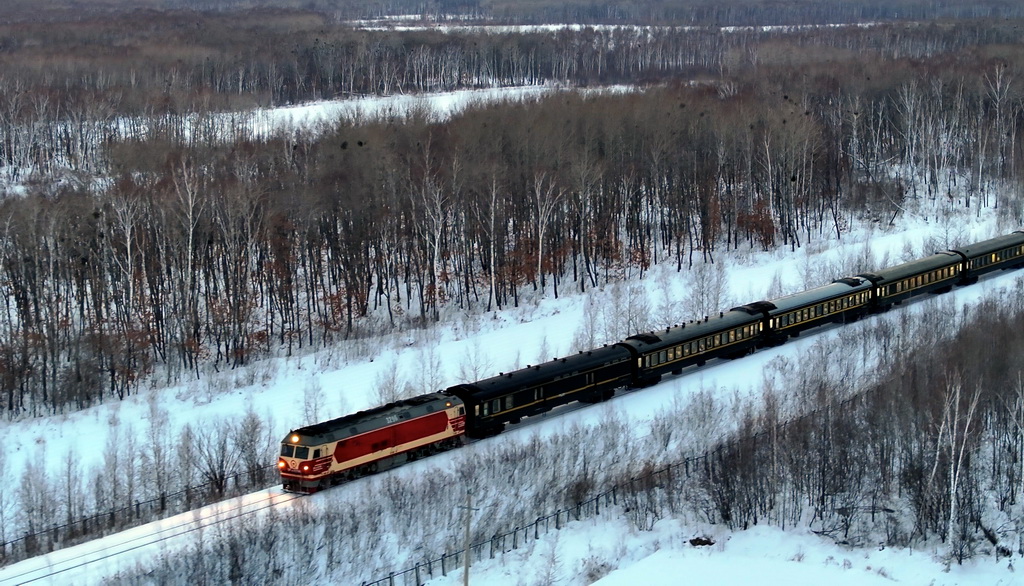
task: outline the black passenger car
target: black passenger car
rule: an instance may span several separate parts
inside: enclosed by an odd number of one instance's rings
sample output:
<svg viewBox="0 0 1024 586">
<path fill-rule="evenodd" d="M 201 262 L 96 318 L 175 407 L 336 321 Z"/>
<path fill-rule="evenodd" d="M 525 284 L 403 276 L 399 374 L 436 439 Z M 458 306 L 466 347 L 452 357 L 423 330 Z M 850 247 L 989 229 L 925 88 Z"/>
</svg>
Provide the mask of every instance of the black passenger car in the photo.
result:
<svg viewBox="0 0 1024 586">
<path fill-rule="evenodd" d="M 765 336 L 772 343 L 783 343 L 787 337 L 796 336 L 803 331 L 826 323 L 851 321 L 864 313 L 871 302 L 872 283 L 863 277 L 850 277 L 836 280 L 831 284 L 765 302 L 768 321 Z"/>
<path fill-rule="evenodd" d="M 619 344 L 632 350 L 636 366 L 636 379 L 633 386 L 643 386 L 657 383 L 666 372 L 678 373 L 687 366 L 703 363 L 710 358 L 743 356 L 755 348 L 763 327 L 763 314 L 758 311 L 751 312 L 738 308 L 701 321 L 631 336 Z"/>
<path fill-rule="evenodd" d="M 963 266 L 961 254 L 950 251 L 945 251 L 917 260 L 880 270 L 874 273 L 864 273 L 857 276 L 870 280 L 875 287 L 875 297 L 871 303 L 874 310 L 883 310 L 914 296 L 937 291 L 947 291 L 960 282 Z"/>
<path fill-rule="evenodd" d="M 518 422 L 522 418 L 545 412 L 557 406 L 576 401 L 595 402 L 611 398 L 615 389 L 627 385 L 632 381 L 631 354 L 624 348 L 616 345 L 595 349 L 475 382 L 450 387 L 447 392 L 461 399 L 465 404 L 467 411 L 467 434 L 471 437 L 484 437 L 500 433 L 506 424 Z"/>
<path fill-rule="evenodd" d="M 965 268 L 963 276 L 963 284 L 969 284 L 977 281 L 979 276 L 998 270 L 1021 267 L 1024 263 L 1024 231 L 1018 231 L 1011 234 L 1001 236 L 952 250 L 962 255 L 965 263 Z"/>
</svg>

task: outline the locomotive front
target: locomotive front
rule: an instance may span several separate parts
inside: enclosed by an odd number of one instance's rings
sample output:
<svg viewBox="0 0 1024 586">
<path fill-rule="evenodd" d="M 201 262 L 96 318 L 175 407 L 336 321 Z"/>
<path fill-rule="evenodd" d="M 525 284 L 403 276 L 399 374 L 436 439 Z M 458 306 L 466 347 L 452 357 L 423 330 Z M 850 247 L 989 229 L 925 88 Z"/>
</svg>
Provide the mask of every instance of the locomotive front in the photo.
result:
<svg viewBox="0 0 1024 586">
<path fill-rule="evenodd" d="M 458 446 L 465 431 L 466 412 L 462 401 L 456 397 L 440 392 L 420 396 L 291 431 L 282 441 L 278 466 L 285 491 L 310 493 L 348 480 L 394 467 L 408 461 Z"/>
</svg>

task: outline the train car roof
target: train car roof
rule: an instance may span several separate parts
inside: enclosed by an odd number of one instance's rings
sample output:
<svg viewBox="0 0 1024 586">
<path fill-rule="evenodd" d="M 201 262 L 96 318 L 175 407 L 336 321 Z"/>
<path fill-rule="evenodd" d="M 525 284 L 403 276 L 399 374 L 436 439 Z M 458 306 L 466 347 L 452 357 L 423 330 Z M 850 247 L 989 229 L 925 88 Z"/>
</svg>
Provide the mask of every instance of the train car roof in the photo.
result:
<svg viewBox="0 0 1024 586">
<path fill-rule="evenodd" d="M 632 356 L 627 350 L 617 345 L 610 345 L 554 360 L 485 379 L 480 381 L 453 386 L 447 391 L 465 400 L 483 401 L 522 389 L 546 384 L 580 372 L 590 370 L 613 363 L 630 360 Z"/>
<path fill-rule="evenodd" d="M 631 336 L 621 343 L 633 348 L 640 354 L 644 354 L 717 333 L 741 326 L 756 323 L 763 317 L 761 313 L 737 308 L 721 313 L 717 316 L 709 317 L 702 321 L 688 323 L 677 326 Z"/>
<path fill-rule="evenodd" d="M 858 275 L 871 281 L 876 285 L 883 284 L 936 269 L 954 265 L 962 261 L 962 257 L 957 253 L 949 251 L 944 251 L 919 260 L 908 262 L 872 273 L 863 273 Z"/>
<path fill-rule="evenodd" d="M 950 250 L 964 254 L 969 260 L 989 254 L 1005 248 L 1024 244 L 1024 231 L 1019 231 L 1011 234 L 1000 236 L 964 247 L 954 248 Z"/>
<path fill-rule="evenodd" d="M 295 443 L 299 445 L 317 445 L 347 438 L 391 424 L 440 411 L 451 405 L 453 398 L 439 391 L 391 403 L 294 430 L 284 439 L 282 443 Z M 299 435 L 299 442 L 291 442 L 290 438 L 294 435 Z"/>
<path fill-rule="evenodd" d="M 868 290 L 872 287 L 871 282 L 862 277 L 850 277 L 837 280 L 827 285 L 775 299 L 768 302 L 774 307 L 768 310 L 770 315 L 775 315 L 796 309 L 837 298 L 857 291 Z"/>
</svg>

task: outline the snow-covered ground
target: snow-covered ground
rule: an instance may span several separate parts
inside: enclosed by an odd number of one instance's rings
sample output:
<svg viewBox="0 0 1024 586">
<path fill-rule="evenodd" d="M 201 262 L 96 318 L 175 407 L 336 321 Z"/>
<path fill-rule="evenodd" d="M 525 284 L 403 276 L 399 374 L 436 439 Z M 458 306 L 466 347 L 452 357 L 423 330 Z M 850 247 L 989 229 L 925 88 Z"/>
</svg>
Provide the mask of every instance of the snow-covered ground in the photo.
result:
<svg viewBox="0 0 1024 586">
<path fill-rule="evenodd" d="M 611 306 L 622 291 L 610 286 L 581 295 L 528 294 L 522 307 L 488 314 L 448 314 L 439 327 L 428 331 L 408 332 L 377 341 L 354 341 L 302 356 L 269 359 L 235 371 L 204 374 L 202 379 L 169 386 L 155 383 L 138 395 L 65 416 L 0 423 L 5 443 L 5 465 L 0 471 L 3 487 L 15 487 L 29 462 L 40 462 L 54 479 L 69 459 L 82 469 L 82 490 L 90 471 L 103 467 L 103 448 L 113 433 L 143 443 L 154 415 L 166 421 L 173 439 L 184 426 L 220 425 L 250 410 L 270 421 L 276 437 L 309 422 L 301 389 L 321 389 L 322 397 L 314 416 L 321 421 L 378 404 L 377 382 L 393 373 L 421 393 L 570 353 L 574 339 L 594 321 L 594 310 Z M 802 531 L 788 532 L 762 527 L 730 534 L 717 527 L 685 526 L 676 521 L 661 521 L 652 532 L 636 532 L 612 511 L 598 518 L 577 522 L 542 538 L 534 546 L 476 564 L 472 583 L 504 585 L 543 584 L 550 577 L 563 584 L 585 583 L 580 576 L 603 577 L 599 584 L 755 583 L 818 584 L 830 581 L 840 584 L 1024 584 L 1012 568 L 1019 560 L 978 559 L 962 567 L 946 568 L 930 551 L 848 550 Z M 994 211 L 956 210 L 927 200 L 913 200 L 896 227 L 857 226 L 839 240 L 827 234 L 794 252 L 744 250 L 718 254 L 718 262 L 726 268 L 727 285 L 723 308 L 825 283 L 852 270 L 851 263 L 866 260 L 878 268 L 925 255 L 938 248 L 976 241 L 1020 227 L 998 226 Z M 577 409 L 566 415 L 534 421 L 490 441 L 523 441 L 532 433 L 557 433 L 573 425 L 595 425 L 611 410 L 641 425 L 665 409 L 677 407 L 699 389 L 713 389 L 726 395 L 757 395 L 764 379 L 762 373 L 780 360 L 797 359 L 819 338 L 838 335 L 832 330 L 735 362 L 714 364 L 648 389 L 623 395 L 607 404 Z M 683 322 L 694 271 L 655 266 L 638 285 L 649 307 L 653 327 Z M 50 580 L 56 584 L 97 582 L 135 564 L 188 544 L 168 539 L 153 545 L 59 574 Z M 1014 287 L 1023 277 L 1009 272 L 936 299 L 960 306 Z M 78 547 L 0 569 L 0 585 L 22 583 L 27 568 L 56 566 L 84 553 Z M 447 454 L 388 473 L 400 477 L 451 464 L 458 454 Z M 359 482 L 314 496 L 320 504 L 351 497 Z M 598 344 L 625 337 L 609 320 L 597 334 Z M 108 553 L 123 535 L 80 547 Z M 714 539 L 715 545 L 694 549 L 687 541 L 700 535 Z M 171 520 L 131 530 L 146 535 L 162 531 Z M 431 584 L 461 584 L 461 573 L 455 572 Z M 10 527 L 18 511 L 6 510 L 2 518 Z M 317 115 L 317 107 L 307 113 L 291 112 L 299 120 Z"/>
<path fill-rule="evenodd" d="M 563 31 L 577 32 L 587 30 L 606 33 L 615 31 L 642 34 L 654 31 L 706 31 L 713 30 L 725 33 L 754 32 L 790 32 L 810 30 L 857 27 L 866 28 L 878 26 L 878 23 L 792 25 L 730 26 L 678 26 L 656 25 L 549 24 L 535 25 L 481 24 L 459 24 L 453 20 L 432 20 L 417 16 L 408 15 L 403 17 L 350 21 L 346 23 L 356 29 L 383 31 L 434 31 L 444 33 L 471 33 L 496 35 L 503 34 L 528 34 L 557 33 Z"/>
<path fill-rule="evenodd" d="M 515 551 L 495 560 L 486 560 L 470 568 L 471 583 L 492 586 L 513 586 L 592 583 L 596 586 L 677 586 L 683 584 L 706 585 L 867 586 L 900 584 L 918 586 L 1008 586 L 1024 584 L 1024 573 L 1015 573 L 1014 564 L 1020 560 L 975 560 L 964 565 L 948 567 L 938 562 L 932 552 L 879 547 L 851 549 L 803 530 L 785 531 L 764 525 L 732 533 L 713 527 L 691 527 L 673 520 L 659 521 L 651 532 L 635 532 L 619 518 L 573 522 L 559 532 L 541 539 L 525 556 Z M 445 577 L 426 582 L 431 586 L 457 586 L 463 584 L 461 569 Z M 712 540 L 713 546 L 693 546 L 688 542 L 698 537 Z"/>
<path fill-rule="evenodd" d="M 413 114 L 422 114 L 432 122 L 442 121 L 460 113 L 471 106 L 503 102 L 521 102 L 534 100 L 562 91 L 571 91 L 589 95 L 635 91 L 635 87 L 622 85 L 577 89 L 554 84 L 514 87 L 502 87 L 417 94 L 400 94 L 385 96 L 369 96 L 313 102 L 283 107 L 261 108 L 240 112 L 216 112 L 175 117 L 180 123 L 185 137 L 200 135 L 221 140 L 234 140 L 240 135 L 255 139 L 263 139 L 299 131 L 314 134 L 332 128 L 340 122 L 355 120 L 402 120 Z M 120 138 L 142 138 L 156 128 L 162 128 L 168 122 L 160 117 L 146 118 L 120 118 L 113 126 Z"/>
<path fill-rule="evenodd" d="M 454 384 L 469 367 L 491 373 L 539 361 L 542 350 L 551 355 L 565 354 L 586 313 L 584 296 L 544 299 L 521 310 L 463 320 L 439 329 L 420 341 L 415 334 L 401 336 L 370 359 L 345 361 L 340 354 L 325 351 L 299 358 L 276 359 L 255 368 L 262 371 L 257 382 L 232 389 L 231 384 L 248 375 L 239 372 L 230 381 L 151 389 L 142 395 L 66 417 L 5 424 L 11 465 L 6 471 L 20 470 L 17 458 L 46 457 L 57 470 L 64 453 L 73 453 L 84 464 L 102 462 L 97 449 L 115 426 L 121 434 L 142 433 L 152 403 L 159 403 L 175 429 L 187 423 L 215 424 L 248 408 L 273 416 L 279 437 L 302 422 L 302 406 L 295 390 L 316 381 L 328 394 L 321 419 L 373 405 L 373 383 L 387 370 L 396 369 L 413 382 L 425 362 L 438 361 L 445 385 Z M 689 581 L 717 580 L 729 584 L 765 583 L 820 584 L 827 580 L 842 584 L 1024 584 L 1012 569 L 1019 560 L 977 559 L 962 567 L 946 568 L 938 551 L 848 549 L 803 531 L 787 532 L 763 527 L 731 534 L 718 527 L 681 525 L 678 521 L 660 521 L 652 532 L 636 532 L 612 509 L 595 519 L 577 522 L 541 538 L 530 547 L 477 563 L 472 573 L 474 583 L 522 585 L 550 583 L 584 584 L 586 576 L 605 580 L 600 584 L 676 584 L 682 575 Z M 711 389 L 725 396 L 754 396 L 764 382 L 763 374 L 787 360 L 796 361 L 817 343 L 840 335 L 838 327 L 754 355 L 741 361 L 715 363 L 652 388 L 625 394 L 604 405 L 576 409 L 566 414 L 532 421 L 491 441 L 526 441 L 535 433 L 559 433 L 576 425 L 597 425 L 611 410 L 642 427 L 660 412 L 675 407 L 701 389 Z M 748 253 L 732 259 L 729 273 L 733 302 L 764 297 L 771 281 L 782 281 L 784 290 L 801 289 L 817 263 L 828 266 L 852 255 L 864 256 L 866 242 L 885 265 L 919 253 L 920 243 L 934 235 L 932 223 L 921 218 L 910 227 L 886 235 L 863 230 L 817 248 L 817 253 Z M 49 579 L 51 583 L 90 583 L 192 543 L 191 537 L 164 538 L 167 528 L 197 517 L 230 515 L 239 502 L 234 499 L 195 515 L 190 513 L 25 562 L 0 570 L 0 585 L 19 583 L 38 568 L 69 569 Z M 1016 287 L 1024 275 L 1003 272 L 983 282 L 899 311 L 922 311 L 930 302 L 962 306 Z M 688 274 L 665 269 L 669 276 L 653 276 L 642 281 L 653 303 L 667 281 L 671 298 L 685 297 Z M 447 454 L 388 473 L 401 477 L 422 475 L 426 470 L 456 465 L 461 453 Z M 312 497 L 321 506 L 356 498 L 359 482 Z M 714 546 L 694 548 L 687 542 L 694 537 L 710 537 Z M 967 239 L 980 239 L 992 227 L 981 221 Z M 460 570 L 430 584 L 460 584 Z M 100 556 L 102 562 L 82 565 L 83 555 Z M 123 555 L 109 557 L 127 542 L 131 544 Z M 848 327 L 869 327 L 871 319 Z M 478 443 L 461 451 L 482 449 Z M 257 500 L 260 492 L 242 499 Z"/>
</svg>

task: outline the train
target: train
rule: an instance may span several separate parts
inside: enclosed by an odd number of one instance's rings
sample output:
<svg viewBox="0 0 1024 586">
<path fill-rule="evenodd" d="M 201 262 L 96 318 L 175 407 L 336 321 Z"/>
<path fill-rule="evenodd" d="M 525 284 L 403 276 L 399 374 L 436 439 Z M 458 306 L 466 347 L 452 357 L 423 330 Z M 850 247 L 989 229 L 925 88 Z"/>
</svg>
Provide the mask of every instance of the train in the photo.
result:
<svg viewBox="0 0 1024 586">
<path fill-rule="evenodd" d="M 282 441 L 277 466 L 286 492 L 309 493 L 462 445 L 469 438 L 485 438 L 502 432 L 506 426 L 572 402 L 596 403 L 610 399 L 618 389 L 646 387 L 657 383 L 667 374 L 680 374 L 686 367 L 703 365 L 711 359 L 736 359 L 764 347 L 779 345 L 809 329 L 831 323 L 848 323 L 888 309 L 916 296 L 950 291 L 953 287 L 969 285 L 990 272 L 1024 267 L 1024 229 L 1012 233 L 884 269 L 836 279 L 830 284 L 787 296 L 742 305 L 704 319 L 631 336 L 622 341 L 513 371 L 292 430 Z"/>
</svg>

